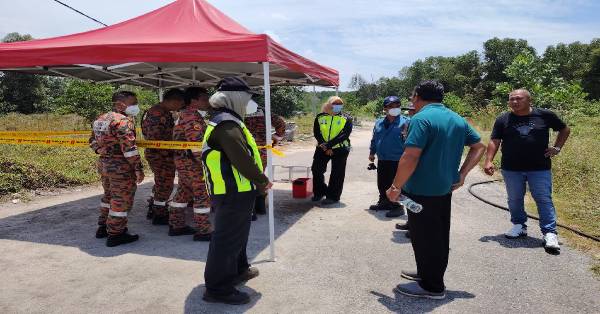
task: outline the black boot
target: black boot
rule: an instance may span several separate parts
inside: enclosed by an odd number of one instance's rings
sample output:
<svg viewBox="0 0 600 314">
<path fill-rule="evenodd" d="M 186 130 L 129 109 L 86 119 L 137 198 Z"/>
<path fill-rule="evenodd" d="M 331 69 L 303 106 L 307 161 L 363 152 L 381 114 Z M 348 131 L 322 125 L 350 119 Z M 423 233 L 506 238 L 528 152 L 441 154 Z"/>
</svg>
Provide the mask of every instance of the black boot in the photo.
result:
<svg viewBox="0 0 600 314">
<path fill-rule="evenodd" d="M 222 303 L 232 305 L 239 305 L 246 304 L 250 302 L 250 298 L 247 293 L 236 290 L 234 292 L 228 295 L 216 295 L 206 291 L 203 296 L 203 300 L 207 302 L 214 303 Z"/>
<path fill-rule="evenodd" d="M 97 229 L 95 237 L 99 239 L 104 238 L 105 238 L 108 236 L 107 227 L 106 225 L 99 225 L 98 229 Z"/>
<path fill-rule="evenodd" d="M 130 234 L 126 231 L 118 235 L 108 235 L 107 241 L 106 242 L 106 246 L 108 247 L 112 247 L 137 241 L 140 237 L 136 234 Z"/>
<path fill-rule="evenodd" d="M 174 228 L 171 226 L 169 226 L 169 230 L 168 235 L 171 236 L 193 235 L 197 232 L 195 229 L 189 226 L 185 226 L 180 228 Z"/>
</svg>

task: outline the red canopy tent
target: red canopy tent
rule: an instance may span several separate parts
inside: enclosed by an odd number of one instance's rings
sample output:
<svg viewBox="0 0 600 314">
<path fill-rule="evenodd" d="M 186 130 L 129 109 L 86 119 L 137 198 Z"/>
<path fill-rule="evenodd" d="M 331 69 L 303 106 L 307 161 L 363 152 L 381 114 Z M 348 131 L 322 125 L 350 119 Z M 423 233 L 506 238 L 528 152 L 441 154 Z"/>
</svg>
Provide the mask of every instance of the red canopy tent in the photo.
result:
<svg viewBox="0 0 600 314">
<path fill-rule="evenodd" d="M 267 143 L 271 143 L 270 94 L 270 85 L 300 85 L 339 86 L 339 76 L 336 70 L 320 65 L 288 50 L 265 34 L 254 34 L 203 0 L 178 0 L 168 5 L 133 19 L 103 28 L 76 34 L 32 41 L 0 44 L 0 71 L 15 71 L 35 74 L 63 76 L 99 82 L 131 84 L 161 89 L 194 85 L 212 86 L 223 77 L 232 76 L 242 77 L 252 86 L 264 85 Z M 268 199 L 269 205 L 269 223 L 271 246 L 271 258 L 274 259 L 274 239 L 273 196 L 270 190 Z M 272 153 L 268 150 L 268 176 L 272 180 Z"/>
</svg>

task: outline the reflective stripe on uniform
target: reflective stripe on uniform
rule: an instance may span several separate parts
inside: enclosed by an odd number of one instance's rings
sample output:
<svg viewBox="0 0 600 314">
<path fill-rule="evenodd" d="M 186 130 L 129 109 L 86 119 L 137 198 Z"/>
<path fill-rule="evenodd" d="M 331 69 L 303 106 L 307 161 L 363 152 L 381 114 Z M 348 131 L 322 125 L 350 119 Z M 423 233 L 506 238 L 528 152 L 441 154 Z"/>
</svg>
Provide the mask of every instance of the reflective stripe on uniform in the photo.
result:
<svg viewBox="0 0 600 314">
<path fill-rule="evenodd" d="M 128 215 L 128 213 L 126 212 L 118 212 L 111 210 L 110 209 L 109 214 L 110 216 L 117 217 L 127 217 Z"/>
<path fill-rule="evenodd" d="M 138 150 L 132 150 L 134 151 L 126 152 L 123 153 L 124 157 L 128 158 L 131 157 L 138 155 L 139 155 L 139 154 Z"/>
<path fill-rule="evenodd" d="M 108 203 L 101 202 L 101 207 L 104 208 L 110 208 L 110 204 Z"/>
<path fill-rule="evenodd" d="M 199 214 L 206 214 L 210 213 L 210 208 L 195 208 L 193 209 L 194 213 Z"/>
<path fill-rule="evenodd" d="M 169 205 L 174 208 L 184 208 L 188 207 L 188 203 L 171 202 L 170 201 Z"/>
<path fill-rule="evenodd" d="M 154 200 L 153 203 L 154 205 L 161 206 L 166 206 L 166 202 L 164 201 L 158 201 Z"/>
</svg>

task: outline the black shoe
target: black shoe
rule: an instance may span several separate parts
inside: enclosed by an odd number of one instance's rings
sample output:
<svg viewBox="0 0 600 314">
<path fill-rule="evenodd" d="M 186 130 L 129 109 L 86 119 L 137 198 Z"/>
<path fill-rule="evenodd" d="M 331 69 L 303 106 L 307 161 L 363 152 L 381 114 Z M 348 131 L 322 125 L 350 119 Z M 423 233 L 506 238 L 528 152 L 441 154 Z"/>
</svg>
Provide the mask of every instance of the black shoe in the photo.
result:
<svg viewBox="0 0 600 314">
<path fill-rule="evenodd" d="M 205 242 L 209 242 L 211 239 L 211 233 L 206 234 L 202 234 L 197 232 L 198 233 L 195 233 L 193 237 L 193 241 Z"/>
<path fill-rule="evenodd" d="M 107 227 L 106 225 L 99 225 L 98 229 L 97 229 L 95 237 L 99 239 L 104 238 L 105 238 L 108 236 Z"/>
<path fill-rule="evenodd" d="M 403 208 L 399 206 L 394 206 L 385 216 L 389 218 L 393 218 L 398 217 L 405 215 L 405 212 Z"/>
<path fill-rule="evenodd" d="M 335 200 L 327 198 L 325 199 L 321 202 L 321 205 L 325 206 L 330 205 L 336 204 L 340 202 L 337 200 Z"/>
<path fill-rule="evenodd" d="M 171 236 L 177 236 L 190 235 L 194 235 L 197 231 L 193 228 L 189 226 L 187 226 L 180 228 L 174 228 L 171 226 L 169 226 L 169 230 L 168 235 Z"/>
<path fill-rule="evenodd" d="M 107 241 L 106 242 L 106 246 L 108 247 L 112 247 L 137 241 L 140 237 L 136 234 L 129 234 L 128 232 L 124 232 L 118 235 L 108 235 Z"/>
<path fill-rule="evenodd" d="M 409 229 L 408 223 L 397 223 L 395 226 L 396 229 L 399 230 L 404 230 L 408 231 Z"/>
<path fill-rule="evenodd" d="M 169 219 L 170 218 L 166 215 L 164 216 L 154 216 L 152 219 L 152 224 L 155 225 L 168 225 Z"/>
<path fill-rule="evenodd" d="M 246 304 L 250 302 L 250 298 L 248 294 L 244 292 L 238 291 L 236 291 L 228 295 L 217 295 L 210 293 L 206 291 L 203 296 L 203 300 L 210 303 L 222 303 L 232 305 L 239 305 Z"/>
<path fill-rule="evenodd" d="M 311 199 L 312 202 L 317 202 L 321 200 L 324 196 L 320 196 L 314 195 L 313 196 Z"/>
<path fill-rule="evenodd" d="M 257 214 L 254 212 L 253 212 L 251 217 L 251 221 L 255 221 L 259 218 L 257 218 Z"/>
<path fill-rule="evenodd" d="M 259 276 L 259 270 L 255 267 L 249 267 L 246 271 L 236 277 L 233 282 L 234 286 L 250 280 Z"/>
<path fill-rule="evenodd" d="M 416 281 L 421 281 L 421 278 L 416 271 L 406 271 L 402 270 L 401 273 L 401 277 L 402 277 L 409 280 Z"/>
<path fill-rule="evenodd" d="M 370 210 L 376 211 L 385 210 L 390 210 L 390 205 L 383 202 L 379 202 L 375 204 L 370 206 L 369 209 Z"/>
</svg>

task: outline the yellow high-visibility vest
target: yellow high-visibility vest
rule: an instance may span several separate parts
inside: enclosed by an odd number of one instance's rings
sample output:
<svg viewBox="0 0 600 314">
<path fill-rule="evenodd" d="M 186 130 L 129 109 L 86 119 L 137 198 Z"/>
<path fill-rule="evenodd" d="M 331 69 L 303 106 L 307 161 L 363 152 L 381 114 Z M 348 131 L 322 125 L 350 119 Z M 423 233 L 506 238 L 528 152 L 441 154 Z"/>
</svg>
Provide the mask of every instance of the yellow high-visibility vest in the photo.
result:
<svg viewBox="0 0 600 314">
<path fill-rule="evenodd" d="M 257 145 L 253 137 L 242 121 L 230 113 L 224 112 L 220 112 L 213 116 L 209 122 L 203 139 L 202 158 L 206 185 L 210 195 L 222 195 L 226 193 L 245 192 L 252 191 L 256 189 L 255 185 L 246 178 L 232 165 L 227 157 L 221 151 L 211 148 L 208 144 L 211 135 L 216 126 L 221 123 L 227 121 L 234 121 L 240 126 L 247 140 L 249 155 L 253 157 L 258 168 L 262 171 L 263 167 Z"/>
<path fill-rule="evenodd" d="M 347 122 L 347 118 L 342 115 L 321 115 L 318 119 L 321 134 L 324 140 L 327 142 L 335 138 L 344 128 Z M 332 148 L 348 147 L 350 144 L 348 140 L 346 140 L 341 143 L 337 144 Z"/>
</svg>

